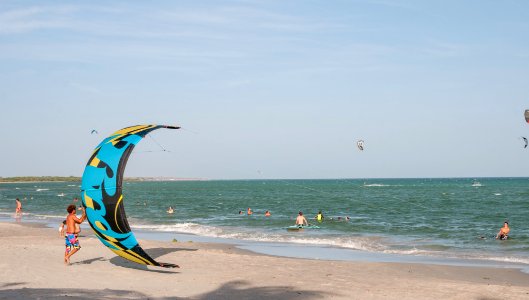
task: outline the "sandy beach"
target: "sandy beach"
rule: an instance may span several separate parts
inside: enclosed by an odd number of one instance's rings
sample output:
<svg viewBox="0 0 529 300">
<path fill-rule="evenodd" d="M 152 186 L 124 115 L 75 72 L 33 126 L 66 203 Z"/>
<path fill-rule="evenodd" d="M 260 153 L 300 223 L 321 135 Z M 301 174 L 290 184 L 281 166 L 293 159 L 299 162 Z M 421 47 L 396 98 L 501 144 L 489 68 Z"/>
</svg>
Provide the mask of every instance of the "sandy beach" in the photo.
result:
<svg viewBox="0 0 529 300">
<path fill-rule="evenodd" d="M 238 249 L 231 245 L 213 243 L 139 241 L 145 250 L 159 261 L 179 264 L 181 269 L 166 269 L 137 265 L 116 256 L 106 248 L 87 229 L 81 236 L 82 249 L 72 257 L 70 266 L 64 265 L 62 258 L 64 249 L 63 240 L 55 229 L 45 228 L 40 224 L 2 222 L 0 226 L 0 266 L 3 271 L 0 277 L 0 299 L 46 299 L 57 298 L 82 299 L 320 299 L 529 299 L 529 275 L 515 269 L 475 267 L 463 267 L 417 264 L 328 261 L 276 257 L 258 254 Z"/>
</svg>

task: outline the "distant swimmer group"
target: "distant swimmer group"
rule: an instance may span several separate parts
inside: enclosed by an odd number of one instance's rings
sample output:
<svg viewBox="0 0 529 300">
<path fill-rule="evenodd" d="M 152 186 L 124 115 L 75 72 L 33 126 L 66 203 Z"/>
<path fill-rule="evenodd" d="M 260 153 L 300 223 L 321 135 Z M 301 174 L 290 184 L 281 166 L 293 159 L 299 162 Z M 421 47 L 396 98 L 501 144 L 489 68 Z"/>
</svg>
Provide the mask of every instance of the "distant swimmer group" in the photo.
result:
<svg viewBox="0 0 529 300">
<path fill-rule="evenodd" d="M 254 214 L 253 210 L 249 207 L 248 207 L 246 212 L 248 216 L 252 215 Z M 268 210 L 266 210 L 264 214 L 265 217 L 269 217 L 271 216 L 271 212 Z M 239 210 L 238 213 L 239 215 L 243 215 L 244 214 L 242 210 Z"/>
</svg>

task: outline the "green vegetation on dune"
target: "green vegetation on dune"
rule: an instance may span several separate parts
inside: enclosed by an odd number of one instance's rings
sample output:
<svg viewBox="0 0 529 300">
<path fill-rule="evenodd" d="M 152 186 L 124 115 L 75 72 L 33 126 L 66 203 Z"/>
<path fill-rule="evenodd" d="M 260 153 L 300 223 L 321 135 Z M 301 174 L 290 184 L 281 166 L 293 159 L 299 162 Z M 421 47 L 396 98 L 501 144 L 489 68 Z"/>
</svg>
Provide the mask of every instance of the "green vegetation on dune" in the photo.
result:
<svg viewBox="0 0 529 300">
<path fill-rule="evenodd" d="M 19 177 L 0 177 L 0 183 L 26 182 L 81 182 L 81 177 L 70 176 L 66 177 L 62 176 L 21 176 Z M 123 181 L 161 181 L 168 180 L 163 178 L 143 177 L 126 177 Z"/>
<path fill-rule="evenodd" d="M 0 177 L 0 182 L 79 182 L 81 181 L 81 177 L 77 177 L 71 176 L 67 177 L 55 176 L 23 176 L 19 177 Z"/>
</svg>

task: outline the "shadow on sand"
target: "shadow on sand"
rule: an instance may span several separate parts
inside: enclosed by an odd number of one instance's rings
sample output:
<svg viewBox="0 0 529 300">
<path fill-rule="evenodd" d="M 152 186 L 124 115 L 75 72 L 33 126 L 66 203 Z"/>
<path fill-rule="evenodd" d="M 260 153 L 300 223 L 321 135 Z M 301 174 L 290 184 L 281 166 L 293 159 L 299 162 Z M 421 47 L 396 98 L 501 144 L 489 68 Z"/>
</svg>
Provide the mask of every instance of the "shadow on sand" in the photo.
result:
<svg viewBox="0 0 529 300">
<path fill-rule="evenodd" d="M 93 262 L 100 261 L 105 261 L 107 260 L 102 257 L 98 257 L 96 258 L 88 259 L 81 261 L 70 263 L 70 265 L 81 265 L 92 264 Z"/>
<path fill-rule="evenodd" d="M 156 299 L 160 300 L 179 299 L 185 299 L 176 295 L 168 297 L 164 297 L 156 298 L 149 295 L 134 291 L 106 289 L 102 290 L 78 289 L 58 289 L 36 288 L 22 288 L 20 289 L 10 289 L 0 290 L 0 299 L 56 299 L 60 298 L 93 300 L 94 299 Z M 248 283 L 244 281 L 232 281 L 211 292 L 199 295 L 192 296 L 191 299 L 205 300 L 208 299 L 281 299 L 285 300 L 294 299 L 320 299 L 326 296 L 331 296 L 336 295 L 328 292 L 308 291 L 300 290 L 285 286 L 253 287 L 247 287 Z"/>
<path fill-rule="evenodd" d="M 133 269 L 142 270 L 150 272 L 161 273 L 179 273 L 174 271 L 179 269 L 166 269 L 162 268 L 150 269 L 145 265 L 141 265 L 127 260 L 119 256 L 117 256 L 110 259 L 109 262 L 117 266 Z M 182 251 L 197 251 L 197 249 L 177 248 L 153 248 L 149 249 L 146 249 L 145 252 L 150 255 L 154 259 L 159 257 L 173 252 Z M 172 261 L 167 263 L 173 263 Z"/>
</svg>

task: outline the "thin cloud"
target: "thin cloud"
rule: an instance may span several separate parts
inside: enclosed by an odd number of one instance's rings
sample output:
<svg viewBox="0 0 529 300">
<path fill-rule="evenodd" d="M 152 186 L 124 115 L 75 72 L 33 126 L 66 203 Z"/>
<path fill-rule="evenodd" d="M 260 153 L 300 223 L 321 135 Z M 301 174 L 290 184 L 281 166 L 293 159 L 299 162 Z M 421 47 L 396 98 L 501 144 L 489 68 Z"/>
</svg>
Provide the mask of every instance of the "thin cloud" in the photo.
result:
<svg viewBox="0 0 529 300">
<path fill-rule="evenodd" d="M 70 15 L 78 9 L 73 6 L 60 6 L 50 7 L 34 6 L 32 7 L 11 10 L 0 14 L 0 34 L 12 34 L 23 33 L 38 30 L 54 28 L 67 28 L 69 23 L 64 20 L 64 17 Z"/>
</svg>

